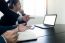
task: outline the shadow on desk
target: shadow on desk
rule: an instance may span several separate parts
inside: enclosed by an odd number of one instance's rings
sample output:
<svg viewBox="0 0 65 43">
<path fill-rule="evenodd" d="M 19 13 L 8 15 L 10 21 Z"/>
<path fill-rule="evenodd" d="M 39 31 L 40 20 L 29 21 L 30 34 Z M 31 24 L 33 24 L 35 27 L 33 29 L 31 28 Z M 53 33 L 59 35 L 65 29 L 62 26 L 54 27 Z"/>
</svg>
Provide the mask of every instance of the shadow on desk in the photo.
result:
<svg viewBox="0 0 65 43">
<path fill-rule="evenodd" d="M 17 43 L 55 43 L 55 40 L 53 36 L 44 36 L 46 37 L 41 37 L 36 40 L 26 41 L 22 41 Z"/>
<path fill-rule="evenodd" d="M 26 42 L 37 41 L 37 39 L 33 39 L 31 40 L 20 41 L 16 43 Z"/>
</svg>

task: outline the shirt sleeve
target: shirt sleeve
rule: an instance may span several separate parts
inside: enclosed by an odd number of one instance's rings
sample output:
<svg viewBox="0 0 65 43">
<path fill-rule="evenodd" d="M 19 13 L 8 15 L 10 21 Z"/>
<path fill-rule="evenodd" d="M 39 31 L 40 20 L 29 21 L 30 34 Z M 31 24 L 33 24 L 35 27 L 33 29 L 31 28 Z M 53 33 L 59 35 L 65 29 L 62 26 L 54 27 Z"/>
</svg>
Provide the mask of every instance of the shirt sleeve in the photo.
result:
<svg viewBox="0 0 65 43">
<path fill-rule="evenodd" d="M 18 17 L 18 24 L 26 23 L 26 21 L 24 21 L 21 15 Z"/>
<path fill-rule="evenodd" d="M 7 43 L 7 41 L 4 35 L 3 34 L 1 35 L 6 43 Z"/>
<path fill-rule="evenodd" d="M 20 12 L 22 16 L 25 16 L 26 15 L 23 10 Z"/>
</svg>

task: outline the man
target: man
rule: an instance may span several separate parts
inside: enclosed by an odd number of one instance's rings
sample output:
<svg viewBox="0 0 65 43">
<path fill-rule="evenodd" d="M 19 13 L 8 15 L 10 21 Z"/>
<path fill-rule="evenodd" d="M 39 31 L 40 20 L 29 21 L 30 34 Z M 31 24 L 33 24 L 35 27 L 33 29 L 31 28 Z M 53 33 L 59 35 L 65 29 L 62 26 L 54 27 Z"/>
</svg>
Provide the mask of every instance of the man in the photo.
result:
<svg viewBox="0 0 65 43">
<path fill-rule="evenodd" d="M 0 0 L 0 10 L 4 14 L 4 16 L 2 16 L 1 20 L 0 20 L 0 39 L 1 40 L 0 43 L 5 43 L 6 42 L 10 43 L 10 42 L 13 43 L 13 41 L 15 41 L 14 43 L 15 43 L 17 38 L 15 39 L 14 37 L 13 39 L 9 40 L 12 37 L 12 35 L 10 35 L 11 37 L 9 37 L 9 33 L 8 34 L 6 34 L 7 32 L 5 31 L 12 30 L 12 29 L 15 29 L 17 26 L 12 26 L 16 24 L 16 21 L 17 21 L 18 17 L 20 16 L 18 15 L 14 12 L 10 10 L 9 9 L 6 2 L 4 0 L 3 1 L 2 0 Z M 14 35 L 13 37 L 18 35 L 13 34 Z M 3 34 L 4 32 L 5 34 Z M 5 32 L 6 32 L 6 33 Z M 16 33 L 16 32 L 15 33 Z M 3 35 L 2 34 L 3 34 Z M 8 36 L 8 37 L 7 36 Z M 14 39 L 14 40 L 13 40 Z"/>
<path fill-rule="evenodd" d="M 4 33 L 5 31 L 10 30 L 15 28 L 17 27 L 12 25 L 16 25 L 16 21 L 17 21 L 19 15 L 18 15 L 14 12 L 9 9 L 6 2 L 5 1 L 5 0 L 1 1 L 0 2 L 0 11 L 5 15 L 1 17 L 0 22 L 0 35 Z"/>
<path fill-rule="evenodd" d="M 15 13 L 13 11 L 9 10 L 8 6 L 7 5 L 6 3 L 5 0 L 0 0 L 0 10 L 5 15 L 0 19 L 0 43 L 6 43 L 6 40 L 7 42 L 12 42 L 13 43 L 12 40 L 16 42 L 15 40 L 16 40 L 17 38 L 16 39 L 14 38 L 15 36 L 18 36 L 15 34 L 14 33 L 16 33 L 16 32 L 13 32 L 13 33 L 11 32 L 10 33 L 6 32 L 7 30 L 11 30 L 16 28 L 16 26 L 12 27 L 12 25 L 15 25 L 18 18 L 18 15 Z M 13 38 L 12 35 L 14 35 Z M 9 36 L 9 35 L 11 35 Z M 14 14 L 14 15 L 13 15 Z M 6 32 L 6 33 L 5 32 Z M 11 33 L 11 34 L 10 33 Z M 11 39 L 12 38 L 12 39 Z"/>
<path fill-rule="evenodd" d="M 21 11 L 21 5 L 19 0 L 9 0 L 8 2 L 8 6 L 10 10 L 11 10 L 19 15 L 18 19 L 18 23 L 19 25 L 17 26 L 22 27 L 23 25 L 22 24 L 26 25 L 26 24 L 29 19 L 29 15 L 26 15 L 23 11 L 22 9 Z M 20 28 L 19 29 L 21 32 L 26 29 L 23 28 Z M 20 14 L 16 12 L 18 12 L 22 13 Z"/>
<path fill-rule="evenodd" d="M 29 15 L 26 15 L 22 9 L 21 10 L 21 5 L 19 0 L 9 0 L 8 3 L 8 5 L 9 9 L 10 9 L 16 13 L 19 12 L 22 14 L 18 14 L 20 17 L 18 22 L 20 23 L 18 24 L 26 23 L 29 19 Z M 21 18 L 21 16 L 22 16 L 22 17 Z"/>
</svg>

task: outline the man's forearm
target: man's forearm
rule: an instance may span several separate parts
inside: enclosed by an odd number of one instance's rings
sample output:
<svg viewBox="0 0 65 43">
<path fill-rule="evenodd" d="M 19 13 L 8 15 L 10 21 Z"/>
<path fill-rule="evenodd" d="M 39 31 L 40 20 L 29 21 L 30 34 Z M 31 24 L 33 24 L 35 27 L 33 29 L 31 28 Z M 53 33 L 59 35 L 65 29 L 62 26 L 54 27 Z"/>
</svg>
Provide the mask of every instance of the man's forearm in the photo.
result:
<svg viewBox="0 0 65 43">
<path fill-rule="evenodd" d="M 25 16 L 26 15 L 23 10 L 18 11 L 23 15 L 21 16 Z"/>
<path fill-rule="evenodd" d="M 11 30 L 16 28 L 18 26 L 0 26 L 0 35 L 7 31 L 7 30 Z"/>
</svg>

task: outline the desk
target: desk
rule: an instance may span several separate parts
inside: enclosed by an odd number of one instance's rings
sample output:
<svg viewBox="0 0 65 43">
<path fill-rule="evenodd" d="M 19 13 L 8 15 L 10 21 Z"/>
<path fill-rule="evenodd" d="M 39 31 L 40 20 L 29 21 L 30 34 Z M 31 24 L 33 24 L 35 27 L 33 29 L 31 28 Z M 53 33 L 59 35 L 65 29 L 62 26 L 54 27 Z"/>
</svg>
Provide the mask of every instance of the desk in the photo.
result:
<svg viewBox="0 0 65 43">
<path fill-rule="evenodd" d="M 39 30 L 37 31 L 39 34 L 41 36 L 36 39 L 38 40 L 35 40 L 31 41 L 33 40 L 29 41 L 19 42 L 16 43 L 55 43 L 55 37 L 54 33 L 55 35 L 54 28 L 50 29 L 46 29 L 36 28 L 35 29 Z"/>
<path fill-rule="evenodd" d="M 56 38 L 56 43 L 65 43 L 65 24 L 56 24 L 55 26 Z"/>
<path fill-rule="evenodd" d="M 37 40 L 33 40 L 33 41 L 24 41 L 24 42 L 18 42 L 18 43 L 65 43 L 65 24 L 57 24 L 55 25 L 55 28 L 53 29 L 53 28 L 52 29 L 42 29 L 43 31 L 41 31 L 42 32 L 42 37 L 40 37 Z M 45 31 L 45 34 L 44 34 Z M 56 29 L 54 30 L 54 29 Z M 39 30 L 40 30 L 40 29 Z M 58 34 L 57 34 L 58 33 Z"/>
</svg>

